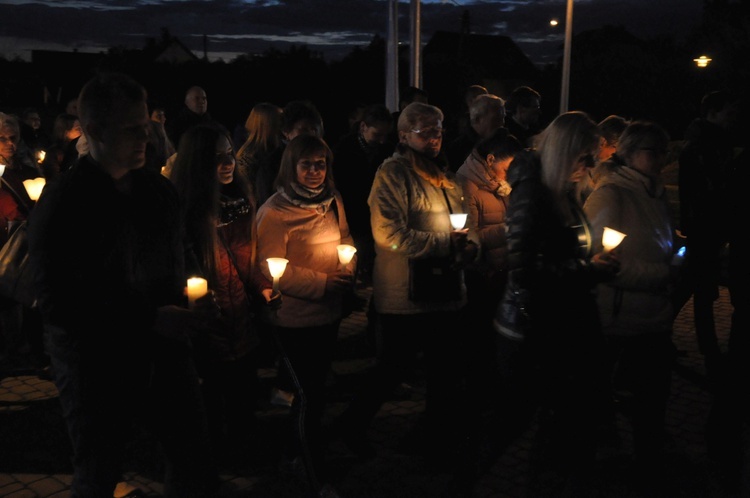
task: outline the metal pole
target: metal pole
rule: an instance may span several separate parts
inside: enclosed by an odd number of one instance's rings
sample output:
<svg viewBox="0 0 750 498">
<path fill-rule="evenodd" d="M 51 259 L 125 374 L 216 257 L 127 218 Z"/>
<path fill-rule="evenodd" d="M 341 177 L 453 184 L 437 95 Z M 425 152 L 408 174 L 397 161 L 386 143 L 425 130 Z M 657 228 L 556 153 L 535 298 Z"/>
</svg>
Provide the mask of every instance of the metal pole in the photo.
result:
<svg viewBox="0 0 750 498">
<path fill-rule="evenodd" d="M 562 75 L 560 105 L 560 114 L 567 112 L 569 105 L 569 94 L 570 72 L 572 36 L 573 12 L 573 6 L 574 0 L 567 0 L 564 49 Z"/>
<path fill-rule="evenodd" d="M 388 22 L 386 50 L 386 93 L 385 104 L 391 112 L 397 112 L 399 100 L 398 61 L 398 0 L 388 0 Z"/>
<path fill-rule="evenodd" d="M 411 0 L 410 8 L 411 20 L 411 68 L 410 77 L 411 85 L 417 88 L 422 88 L 421 46 L 421 4 L 420 0 Z"/>
</svg>

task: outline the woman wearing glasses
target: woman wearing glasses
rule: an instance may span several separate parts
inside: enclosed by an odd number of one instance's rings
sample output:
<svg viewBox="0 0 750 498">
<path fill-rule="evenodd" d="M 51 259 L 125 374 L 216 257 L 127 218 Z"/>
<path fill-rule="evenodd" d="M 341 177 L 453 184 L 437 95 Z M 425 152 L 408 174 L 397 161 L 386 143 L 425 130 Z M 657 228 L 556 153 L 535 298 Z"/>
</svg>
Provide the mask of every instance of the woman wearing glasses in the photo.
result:
<svg viewBox="0 0 750 498">
<path fill-rule="evenodd" d="M 478 244 L 470 242 L 466 231 L 452 229 L 449 213 L 464 213 L 461 188 L 443 166 L 441 150 L 443 135 L 443 113 L 439 108 L 415 101 L 403 109 L 398 120 L 399 143 L 393 155 L 384 161 L 376 173 L 368 200 L 376 254 L 373 273 L 373 297 L 382 332 L 382 352 L 380 360 L 368 376 L 340 421 L 341 436 L 350 449 L 362 457 L 373 456 L 374 452 L 367 441 L 366 432 L 373 418 L 399 383 L 405 381 L 417 365 L 418 353 L 423 352 L 427 388 L 425 417 L 408 440 L 411 451 L 422 453 L 436 463 L 452 466 L 458 463 L 457 453 L 462 439 L 456 432 L 464 427 L 457 417 L 462 405 L 459 399 L 461 378 L 461 336 L 463 311 L 467 301 L 462 269 L 458 273 L 455 288 L 447 288 L 439 295 L 423 298 L 416 294 L 417 281 L 412 279 L 414 286 L 410 293 L 410 280 L 421 260 L 438 257 L 463 264 L 475 259 Z"/>
</svg>

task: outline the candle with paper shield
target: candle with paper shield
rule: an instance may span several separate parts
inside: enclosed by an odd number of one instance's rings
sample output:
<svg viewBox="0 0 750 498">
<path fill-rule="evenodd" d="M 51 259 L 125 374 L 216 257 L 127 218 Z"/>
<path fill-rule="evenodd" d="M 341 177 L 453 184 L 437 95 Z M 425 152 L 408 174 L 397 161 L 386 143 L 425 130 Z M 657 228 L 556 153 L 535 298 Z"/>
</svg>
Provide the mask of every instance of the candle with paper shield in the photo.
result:
<svg viewBox="0 0 750 498">
<path fill-rule="evenodd" d="M 616 248 L 622 241 L 626 235 L 623 233 L 608 227 L 604 227 L 602 241 L 603 246 L 605 251 L 609 252 Z"/>
<path fill-rule="evenodd" d="M 354 246 L 346 244 L 339 244 L 337 248 L 339 260 L 343 267 L 344 271 L 347 271 L 347 266 L 352 259 L 357 250 Z"/>
<path fill-rule="evenodd" d="M 454 214 L 450 214 L 450 219 L 452 227 L 456 230 L 460 230 L 464 228 L 468 215 L 465 213 L 456 213 Z"/>
<path fill-rule="evenodd" d="M 273 278 L 273 293 L 275 294 L 279 292 L 279 279 L 283 274 L 285 270 L 288 260 L 284 258 L 267 258 L 266 260 L 268 264 L 270 274 Z"/>
<path fill-rule="evenodd" d="M 42 177 L 32 179 L 24 180 L 23 184 L 31 200 L 36 201 L 39 197 L 46 183 L 45 179 Z"/>
<path fill-rule="evenodd" d="M 206 295 L 208 291 L 206 279 L 198 277 L 192 277 L 187 280 L 188 307 L 191 309 L 193 308 L 197 299 Z"/>
</svg>

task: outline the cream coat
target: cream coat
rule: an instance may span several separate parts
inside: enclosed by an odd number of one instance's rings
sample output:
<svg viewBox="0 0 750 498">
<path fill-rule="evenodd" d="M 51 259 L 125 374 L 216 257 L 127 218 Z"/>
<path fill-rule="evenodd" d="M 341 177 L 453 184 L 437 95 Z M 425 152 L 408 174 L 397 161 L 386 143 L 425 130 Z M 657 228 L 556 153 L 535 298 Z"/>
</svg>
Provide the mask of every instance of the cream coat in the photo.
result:
<svg viewBox="0 0 750 498">
<path fill-rule="evenodd" d="M 272 257 L 282 257 L 290 260 L 279 283 L 283 299 L 282 306 L 271 320 L 277 325 L 291 328 L 317 326 L 333 323 L 342 317 L 342 299 L 340 294 L 326 293 L 326 282 L 328 274 L 336 271 L 340 266 L 337 249 L 338 244 L 353 244 L 345 214 L 343 202 L 339 193 L 335 194 L 341 226 L 333 209 L 311 209 L 295 205 L 279 192 L 270 197 L 258 210 L 258 260 L 265 277 L 272 279 L 265 259 Z"/>
<path fill-rule="evenodd" d="M 674 232 L 664 186 L 632 168 L 621 166 L 603 178 L 584 204 L 584 210 L 591 224 L 594 241 L 598 244 L 596 250 L 601 250 L 601 239 L 604 225 L 627 234 L 617 250 L 621 263 L 621 269 L 613 281 L 597 286 L 598 299 L 604 334 L 630 335 L 671 330 L 673 314 L 670 295 L 672 281 L 670 269 Z"/>
</svg>

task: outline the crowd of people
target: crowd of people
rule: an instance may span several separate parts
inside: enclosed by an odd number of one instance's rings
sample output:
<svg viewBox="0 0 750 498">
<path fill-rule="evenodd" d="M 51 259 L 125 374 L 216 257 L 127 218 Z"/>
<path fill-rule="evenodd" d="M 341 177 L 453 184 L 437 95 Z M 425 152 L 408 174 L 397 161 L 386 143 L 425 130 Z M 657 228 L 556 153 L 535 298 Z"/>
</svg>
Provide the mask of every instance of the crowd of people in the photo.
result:
<svg viewBox="0 0 750 498">
<path fill-rule="evenodd" d="M 679 157 L 680 217 L 673 217 L 662 177 L 671 143 L 669 134 L 656 122 L 614 115 L 597 122 L 584 111 L 569 111 L 541 124 L 541 94 L 528 86 L 518 87 L 505 99 L 476 84 L 467 88 L 459 132 L 449 137 L 444 112 L 417 88 L 395 113 L 380 104 L 363 105 L 347 134 L 326 139 L 323 119 L 312 101 L 258 102 L 243 123 L 231 127 L 212 118 L 204 88 L 188 87 L 183 108 L 172 117 L 133 79 L 121 73 L 100 73 L 83 86 L 75 106 L 56 116 L 52 136 L 44 133 L 38 111 L 29 107 L 19 115 L 0 113 L 0 246 L 22 220 L 29 225 L 29 252 L 37 301 L 32 308 L 2 299 L 0 310 L 2 360 L 25 347 L 57 385 L 74 454 L 73 497 L 110 497 L 121 478 L 122 455 L 134 421 L 147 425 L 164 445 L 166 497 L 232 496 L 218 480 L 218 462 L 253 448 L 259 392 L 258 370 L 270 350 L 278 370 L 274 400 L 290 407 L 279 469 L 301 469 L 320 496 L 337 496 L 326 463 L 327 443 L 339 439 L 363 462 L 377 455 L 367 436 L 372 420 L 397 387 L 422 364 L 427 387 L 425 412 L 402 445 L 452 476 L 456 496 L 469 496 L 482 469 L 537 418 L 540 428 L 532 473 L 553 469 L 564 477 L 555 496 L 591 497 L 596 447 L 613 441 L 615 405 L 626 398 L 632 407 L 635 474 L 650 491 L 658 490 L 672 367 L 677 353 L 671 340 L 672 320 L 693 295 L 697 337 L 716 395 L 709 434 L 712 451 L 735 468 L 728 485 L 739 486 L 740 438 L 750 345 L 746 329 L 748 266 L 738 252 L 745 242 L 728 213 L 744 212 L 741 189 L 748 169 L 746 148 L 737 154 L 731 134 L 741 99 L 722 90 L 707 94 Z M 330 427 L 325 426 L 326 385 L 347 297 L 358 285 L 373 288 L 368 317 L 376 326 L 380 344 L 375 365 L 362 379 L 346 409 Z M 719 349 L 711 310 L 720 285 L 729 285 L 734 312 L 728 353 Z M 189 306 L 185 281 L 195 275 L 206 279 L 208 292 Z M 39 177 L 48 181 L 39 201 L 30 199 L 22 180 Z M 603 233 L 610 228 L 626 234 L 615 249 L 603 244 Z M 352 262 L 341 262 L 338 248 L 345 243 L 358 249 Z M 268 258 L 287 260 L 282 276 L 272 273 Z M 152 406 L 140 414 L 120 404 L 125 397 L 133 407 Z M 467 214 L 465 224 L 451 224 L 456 214 Z M 730 278 L 721 280 L 725 260 Z"/>
</svg>

